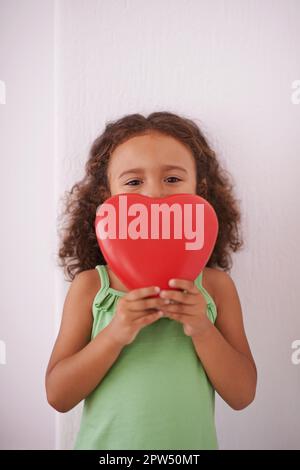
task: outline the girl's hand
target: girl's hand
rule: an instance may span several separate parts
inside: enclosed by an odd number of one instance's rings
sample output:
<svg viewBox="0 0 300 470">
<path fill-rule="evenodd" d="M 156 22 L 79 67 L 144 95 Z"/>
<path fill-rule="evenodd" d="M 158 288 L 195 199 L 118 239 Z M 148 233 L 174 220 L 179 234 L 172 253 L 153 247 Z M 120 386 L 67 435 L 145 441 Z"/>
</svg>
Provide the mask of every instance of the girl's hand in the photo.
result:
<svg viewBox="0 0 300 470">
<path fill-rule="evenodd" d="M 165 316 L 178 321 L 182 323 L 185 334 L 192 337 L 202 333 L 212 326 L 212 325 L 206 314 L 206 309 L 207 307 L 206 300 L 193 281 L 178 279 L 169 280 L 170 287 L 175 287 L 183 290 L 180 291 L 172 290 L 162 290 L 160 293 L 160 297 L 168 302 L 161 308 Z"/>
<path fill-rule="evenodd" d="M 117 305 L 116 311 L 112 320 L 109 324 L 108 327 L 111 332 L 113 339 L 123 346 L 130 344 L 135 338 L 141 329 L 145 326 L 155 322 L 164 315 L 159 311 L 164 304 L 164 301 L 158 296 L 159 288 L 153 287 L 148 287 L 136 289 L 130 291 L 120 298 Z M 157 296 L 151 298 L 150 296 Z"/>
</svg>

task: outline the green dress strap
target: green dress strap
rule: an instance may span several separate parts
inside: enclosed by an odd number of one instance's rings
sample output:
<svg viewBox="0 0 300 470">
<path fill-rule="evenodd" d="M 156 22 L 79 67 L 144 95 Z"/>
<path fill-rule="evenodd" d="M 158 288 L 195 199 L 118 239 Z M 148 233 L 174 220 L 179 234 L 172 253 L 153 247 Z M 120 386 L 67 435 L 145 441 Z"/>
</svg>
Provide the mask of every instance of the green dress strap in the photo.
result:
<svg viewBox="0 0 300 470">
<path fill-rule="evenodd" d="M 100 288 L 96 294 L 93 301 L 92 307 L 92 311 L 94 319 L 93 327 L 92 332 L 92 338 L 99 327 L 99 322 L 104 320 L 105 324 L 109 323 L 113 315 L 116 308 L 116 305 L 122 295 L 125 295 L 125 292 L 119 291 L 110 287 L 110 283 L 108 274 L 105 265 L 97 265 L 95 268 L 98 272 L 100 278 L 101 284 Z"/>
<path fill-rule="evenodd" d="M 214 323 L 216 319 L 217 315 L 217 308 L 215 303 L 212 297 L 208 292 L 203 286 L 202 284 L 203 274 L 203 270 L 202 270 L 197 277 L 194 282 L 197 287 L 203 295 L 207 303 L 207 314 L 211 321 Z"/>
<path fill-rule="evenodd" d="M 107 266 L 105 265 L 97 265 L 96 268 L 99 274 L 101 282 L 101 293 L 102 291 L 104 292 L 108 291 L 110 293 L 120 297 L 126 294 L 126 292 L 115 289 L 110 286 L 110 282 L 107 270 Z"/>
<path fill-rule="evenodd" d="M 104 267 L 104 265 L 97 265 L 95 268 L 98 272 L 100 278 L 101 284 L 101 291 L 105 291 L 109 286 L 109 281 L 107 273 L 105 269 L 103 269 Z"/>
</svg>

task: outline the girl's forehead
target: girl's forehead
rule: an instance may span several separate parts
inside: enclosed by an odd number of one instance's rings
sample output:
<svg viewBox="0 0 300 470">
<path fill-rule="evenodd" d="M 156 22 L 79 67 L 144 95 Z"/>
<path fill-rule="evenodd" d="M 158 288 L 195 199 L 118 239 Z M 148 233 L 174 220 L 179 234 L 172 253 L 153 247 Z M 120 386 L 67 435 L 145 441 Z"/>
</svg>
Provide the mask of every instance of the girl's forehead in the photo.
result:
<svg viewBox="0 0 300 470">
<path fill-rule="evenodd" d="M 177 139 L 172 136 L 163 134 L 156 132 L 152 132 L 150 133 L 134 136 L 128 139 L 117 146 L 113 152 L 113 154 L 129 154 L 133 155 L 140 152 L 141 150 L 145 153 L 155 152 L 161 155 L 167 154 L 169 152 L 187 153 L 191 154 L 191 149 Z"/>
<path fill-rule="evenodd" d="M 126 170 L 130 167 L 135 168 L 137 167 L 142 168 L 146 171 L 148 169 L 159 169 L 163 170 L 167 165 L 171 165 L 185 168 L 188 167 L 193 167 L 195 163 L 192 151 L 183 144 L 172 137 L 164 136 L 147 136 L 134 137 L 121 144 L 112 152 L 109 163 L 109 167 L 115 174 L 115 171 L 121 172 Z"/>
</svg>

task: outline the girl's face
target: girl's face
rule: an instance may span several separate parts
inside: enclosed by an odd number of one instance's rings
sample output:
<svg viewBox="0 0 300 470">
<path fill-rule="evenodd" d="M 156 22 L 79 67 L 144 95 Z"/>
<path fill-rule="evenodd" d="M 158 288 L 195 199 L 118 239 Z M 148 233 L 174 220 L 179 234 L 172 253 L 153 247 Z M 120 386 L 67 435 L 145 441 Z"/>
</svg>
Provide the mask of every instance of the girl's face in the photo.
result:
<svg viewBox="0 0 300 470">
<path fill-rule="evenodd" d="M 196 194 L 196 165 L 192 152 L 183 144 L 175 138 L 156 132 L 152 131 L 150 133 L 133 137 L 118 146 L 114 151 L 111 156 L 108 167 L 108 179 L 110 188 L 111 196 L 122 193 L 136 193 L 152 197 L 163 197 L 178 193 L 183 193 Z"/>
</svg>

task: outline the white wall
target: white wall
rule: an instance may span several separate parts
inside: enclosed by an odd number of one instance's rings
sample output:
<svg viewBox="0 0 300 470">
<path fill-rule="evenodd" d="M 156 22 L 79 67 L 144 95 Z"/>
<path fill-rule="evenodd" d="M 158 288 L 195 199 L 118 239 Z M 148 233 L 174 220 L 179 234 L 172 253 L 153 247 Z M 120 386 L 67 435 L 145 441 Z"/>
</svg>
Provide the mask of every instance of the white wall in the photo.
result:
<svg viewBox="0 0 300 470">
<path fill-rule="evenodd" d="M 55 213 L 53 186 L 54 124 L 54 77 L 53 73 L 54 33 L 54 5 L 52 1 L 41 2 L 37 0 L 18 1 L 14 0 L 0 2 L 0 79 L 7 94 L 0 99 L 0 141 L 1 203 L 1 277 L 0 340 L 6 351 L 6 359 L 0 358 L 0 449 L 52 449 L 55 444 L 55 415 L 46 402 L 44 383 L 45 370 L 53 344 L 54 326 L 54 266 L 52 253 L 54 253 Z"/>
<path fill-rule="evenodd" d="M 16 45 L 7 50 L 8 82 L 16 83 L 15 107 L 5 125 L 8 135 L 1 144 L 1 163 L 13 178 L 5 178 L 2 198 L 14 184 L 16 197 L 10 203 L 13 209 L 21 209 L 16 228 L 11 234 L 7 224 L 2 232 L 2 245 L 17 249 L 5 250 L 2 274 L 2 303 L 4 334 L 0 334 L 7 342 L 11 366 L 0 366 L 6 372 L 5 390 L 8 406 L 3 406 L 7 437 L 3 443 L 23 447 L 29 444 L 25 437 L 13 428 L 20 423 L 29 428 L 38 448 L 42 439 L 35 424 L 30 421 L 34 404 L 43 410 L 42 420 L 50 435 L 45 436 L 44 445 L 52 446 L 53 417 L 45 404 L 40 380 L 50 341 L 51 317 L 55 310 L 57 330 L 66 289 L 61 273 L 53 267 L 50 222 L 41 207 L 51 209 L 63 191 L 83 176 L 83 168 L 91 142 L 102 129 L 106 121 L 134 112 L 147 114 L 155 110 L 170 110 L 192 118 L 205 130 L 225 167 L 232 173 L 236 184 L 236 191 L 242 205 L 246 249 L 234 256 L 234 267 L 231 274 L 237 286 L 242 304 L 247 335 L 258 367 L 258 387 L 256 400 L 249 408 L 238 412 L 229 408 L 221 399 L 217 399 L 216 416 L 220 449 L 300 449 L 300 366 L 291 363 L 292 341 L 300 338 L 298 268 L 300 257 L 297 243 L 300 226 L 299 213 L 299 196 L 300 106 L 291 102 L 292 82 L 300 78 L 299 44 L 300 1 L 296 0 L 157 1 L 123 0 L 57 0 L 55 16 L 55 95 L 56 99 L 55 130 L 55 161 L 52 156 L 51 124 L 45 117 L 45 111 L 51 121 L 53 99 L 51 92 L 51 46 L 22 70 L 22 84 L 30 85 L 31 93 L 39 93 L 39 83 L 48 73 L 48 92 L 30 99 L 22 93 L 20 74 L 13 58 Z M 40 30 L 41 42 L 32 36 L 22 40 L 21 49 L 31 42 L 34 51 L 51 43 L 51 34 L 43 23 L 53 3 L 43 1 L 43 9 L 31 0 L 37 9 L 27 9 L 27 23 Z M 81 405 L 69 413 L 59 415 L 55 441 L 58 448 L 72 448 L 81 409 Z M 24 207 L 29 211 L 30 223 L 20 246 L 20 234 L 25 222 Z M 3 210 L 7 220 L 16 223 L 16 218 L 6 203 Z M 15 28 L 13 20 L 6 26 L 6 35 L 12 35 Z M 16 155 L 22 170 L 18 176 L 13 159 Z M 32 142 L 32 129 L 39 129 L 38 141 Z M 14 3 L 6 2 L 6 11 L 11 17 Z M 17 390 L 26 378 L 22 399 Z M 55 174 L 55 186 L 44 174 Z M 31 107 L 43 99 L 43 118 L 39 106 Z M 20 105 L 21 119 L 16 116 L 17 101 Z M 24 130 L 24 119 L 30 134 Z M 29 369 L 32 382 L 28 386 Z M 19 413 L 11 410 L 17 405 Z M 22 249 L 27 241 L 29 248 Z M 56 293 L 54 306 L 53 287 Z"/>
</svg>

